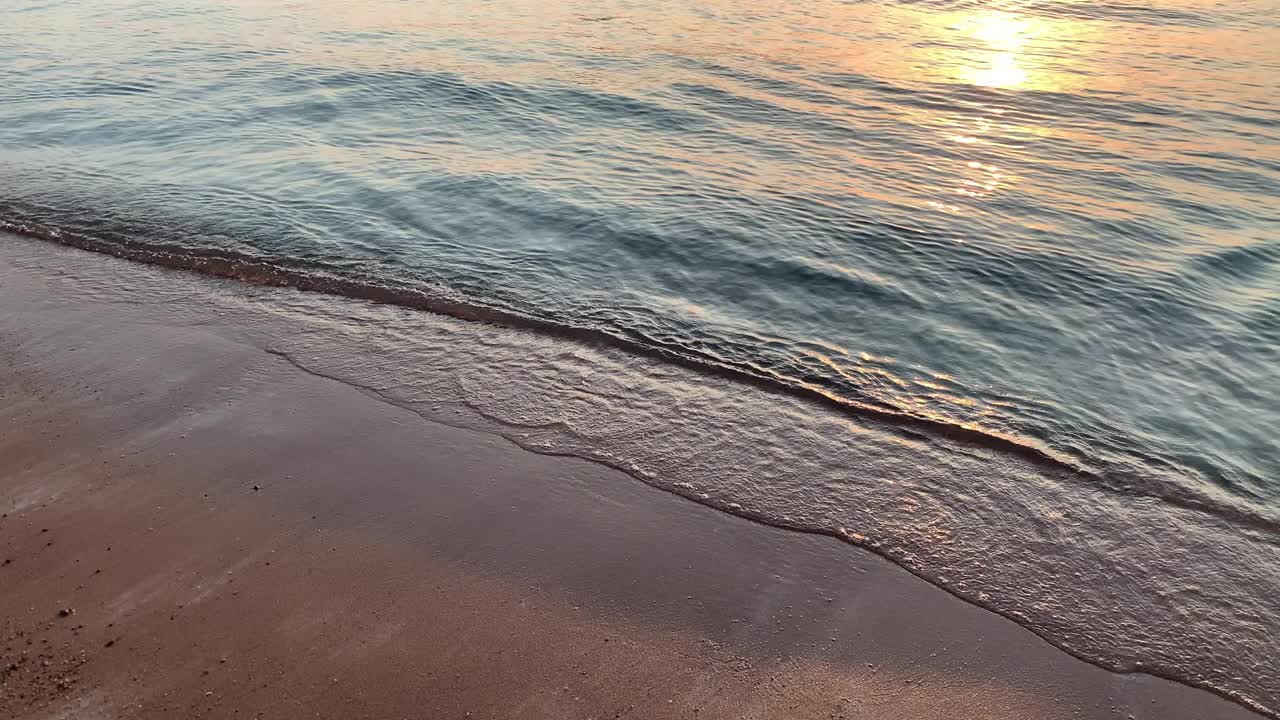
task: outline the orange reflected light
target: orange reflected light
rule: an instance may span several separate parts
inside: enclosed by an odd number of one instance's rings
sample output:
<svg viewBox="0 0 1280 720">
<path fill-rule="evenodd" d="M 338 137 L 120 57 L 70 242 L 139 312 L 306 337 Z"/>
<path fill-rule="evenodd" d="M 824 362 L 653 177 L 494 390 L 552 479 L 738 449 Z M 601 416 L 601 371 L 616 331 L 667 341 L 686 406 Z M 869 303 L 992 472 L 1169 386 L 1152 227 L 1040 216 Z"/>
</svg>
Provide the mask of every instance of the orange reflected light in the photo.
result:
<svg viewBox="0 0 1280 720">
<path fill-rule="evenodd" d="M 975 72 L 972 77 L 974 84 L 990 87 L 1006 88 L 1023 84 L 1027 78 L 1027 72 L 1017 65 L 1016 58 L 1013 53 L 999 53 L 992 58 L 992 63 L 989 68 Z"/>
<path fill-rule="evenodd" d="M 986 43 L 993 52 L 989 67 L 972 71 L 969 79 L 975 84 L 990 87 L 1006 88 L 1021 85 L 1027 81 L 1027 73 L 1019 64 L 1019 53 L 1028 40 L 1034 37 L 1031 23 L 999 12 L 992 12 L 976 18 L 972 36 Z"/>
</svg>

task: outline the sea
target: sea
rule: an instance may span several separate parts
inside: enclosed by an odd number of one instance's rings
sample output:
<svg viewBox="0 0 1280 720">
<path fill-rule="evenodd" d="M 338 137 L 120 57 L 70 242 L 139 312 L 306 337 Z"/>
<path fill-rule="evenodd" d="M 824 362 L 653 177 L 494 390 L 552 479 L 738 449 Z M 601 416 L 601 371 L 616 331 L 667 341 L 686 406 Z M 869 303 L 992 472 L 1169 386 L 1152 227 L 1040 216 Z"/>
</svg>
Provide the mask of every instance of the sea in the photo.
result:
<svg viewBox="0 0 1280 720">
<path fill-rule="evenodd" d="M 182 270 L 296 288 L 331 313 L 331 332 L 359 338 L 365 353 L 338 353 L 323 333 L 304 331 L 270 351 L 438 419 L 482 424 L 534 451 L 586 457 L 718 509 L 786 528 L 831 535 L 880 554 L 956 595 L 1013 619 L 1067 652 L 1118 672 L 1145 672 L 1198 686 L 1280 718 L 1280 0 L 810 0 L 363 0 L 4 0 L 0 19 L 0 229 Z"/>
</svg>

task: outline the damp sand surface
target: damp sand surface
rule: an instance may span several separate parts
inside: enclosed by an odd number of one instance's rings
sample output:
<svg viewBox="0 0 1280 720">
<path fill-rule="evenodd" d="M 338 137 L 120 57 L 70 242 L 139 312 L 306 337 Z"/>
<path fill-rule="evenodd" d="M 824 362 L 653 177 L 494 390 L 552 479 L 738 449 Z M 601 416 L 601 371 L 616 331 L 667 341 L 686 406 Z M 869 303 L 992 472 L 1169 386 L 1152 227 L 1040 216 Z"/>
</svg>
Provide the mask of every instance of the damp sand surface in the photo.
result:
<svg viewBox="0 0 1280 720">
<path fill-rule="evenodd" d="M 497 435 L 426 420 L 353 386 L 305 372 L 268 348 L 281 328 L 268 319 L 209 312 L 211 296 L 248 291 L 238 286 L 9 238 L 0 250 L 0 513 L 0 715 L 13 718 L 328 717 L 958 718 L 1241 719 L 1259 717 L 1212 694 L 1140 673 L 1115 674 L 1068 656 L 1013 622 L 948 594 L 870 553 L 830 538 L 767 527 L 676 497 L 595 462 L 530 452 Z M 123 302 L 121 287 L 155 287 L 156 303 Z"/>
</svg>

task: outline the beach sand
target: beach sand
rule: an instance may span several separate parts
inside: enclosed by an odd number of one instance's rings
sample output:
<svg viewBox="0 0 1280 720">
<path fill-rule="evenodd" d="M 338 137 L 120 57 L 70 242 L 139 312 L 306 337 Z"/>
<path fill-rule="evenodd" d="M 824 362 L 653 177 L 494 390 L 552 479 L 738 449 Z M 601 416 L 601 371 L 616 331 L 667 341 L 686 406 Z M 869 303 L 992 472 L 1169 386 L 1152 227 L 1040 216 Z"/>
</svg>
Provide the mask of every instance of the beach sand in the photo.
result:
<svg viewBox="0 0 1280 720">
<path fill-rule="evenodd" d="M 1233 719 L 1259 716 L 1205 692 L 1141 674 L 1118 675 L 1072 658 L 1010 621 L 958 599 L 867 552 L 828 538 L 770 528 L 699 506 L 590 461 L 530 453 L 495 435 L 431 422 L 335 380 L 310 375 L 267 350 L 271 328 L 200 313 L 201 293 L 236 293 L 235 285 L 0 235 L 0 717 L 7 718 L 955 718 Z M 167 283 L 163 302 L 137 303 L 111 288 Z"/>
</svg>

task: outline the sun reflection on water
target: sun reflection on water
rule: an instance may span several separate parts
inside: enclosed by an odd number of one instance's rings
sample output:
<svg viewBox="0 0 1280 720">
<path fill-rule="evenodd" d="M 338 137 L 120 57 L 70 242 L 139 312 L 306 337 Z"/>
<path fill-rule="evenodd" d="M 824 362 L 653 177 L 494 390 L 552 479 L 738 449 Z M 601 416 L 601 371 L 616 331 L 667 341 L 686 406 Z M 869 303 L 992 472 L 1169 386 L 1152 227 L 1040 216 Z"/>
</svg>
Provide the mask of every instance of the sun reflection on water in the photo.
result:
<svg viewBox="0 0 1280 720">
<path fill-rule="evenodd" d="M 1028 74 L 1021 62 L 1021 54 L 1027 42 L 1035 36 L 1037 29 L 1028 21 L 1000 11 L 990 11 L 982 14 L 972 19 L 971 37 L 985 43 L 990 51 L 986 59 L 988 63 L 987 67 L 968 68 L 968 80 L 977 85 L 1002 88 L 1008 88 L 1022 85 L 1028 80 Z"/>
</svg>

